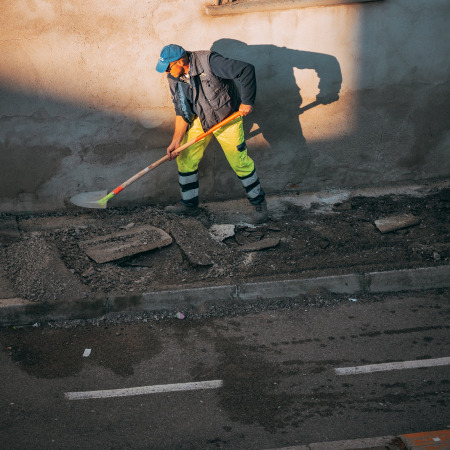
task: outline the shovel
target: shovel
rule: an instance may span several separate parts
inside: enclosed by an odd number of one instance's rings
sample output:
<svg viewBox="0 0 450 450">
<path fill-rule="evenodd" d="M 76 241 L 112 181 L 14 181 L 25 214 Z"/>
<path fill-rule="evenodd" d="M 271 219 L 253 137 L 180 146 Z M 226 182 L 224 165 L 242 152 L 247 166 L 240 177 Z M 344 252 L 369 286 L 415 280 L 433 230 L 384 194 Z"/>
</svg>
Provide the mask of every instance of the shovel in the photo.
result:
<svg viewBox="0 0 450 450">
<path fill-rule="evenodd" d="M 148 166 L 116 188 L 108 194 L 106 190 L 93 192 L 81 193 L 74 196 L 69 200 L 76 205 L 81 207 L 102 209 L 106 208 L 108 200 L 113 198 L 124 189 L 131 184 L 144 175 L 169 159 L 168 154 L 152 164 Z M 207 131 L 181 146 L 177 148 L 174 152 L 177 156 L 184 150 L 195 143 L 203 139 L 210 134 L 216 131 L 223 126 L 240 116 L 241 112 L 237 111 Z"/>
</svg>

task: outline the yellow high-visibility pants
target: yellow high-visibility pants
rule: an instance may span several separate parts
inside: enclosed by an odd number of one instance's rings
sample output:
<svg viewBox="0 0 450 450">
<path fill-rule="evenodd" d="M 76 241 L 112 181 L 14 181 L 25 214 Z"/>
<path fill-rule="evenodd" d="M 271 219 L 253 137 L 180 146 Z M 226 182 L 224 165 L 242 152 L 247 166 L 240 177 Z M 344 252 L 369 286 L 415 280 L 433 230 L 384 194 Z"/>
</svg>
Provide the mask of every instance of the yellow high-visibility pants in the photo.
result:
<svg viewBox="0 0 450 450">
<path fill-rule="evenodd" d="M 246 191 L 248 199 L 251 203 L 256 205 L 260 203 L 264 200 L 264 192 L 261 187 L 255 168 L 254 162 L 248 155 L 244 138 L 243 121 L 242 116 L 237 118 L 213 133 L 221 146 L 229 164 L 241 181 Z M 181 203 L 187 206 L 198 206 L 198 167 L 206 148 L 212 139 L 212 135 L 208 135 L 207 137 L 194 144 L 186 149 L 178 156 L 177 161 L 182 200 Z M 195 138 L 204 132 L 199 118 L 196 117 L 184 137 L 182 143 L 183 144 Z"/>
</svg>

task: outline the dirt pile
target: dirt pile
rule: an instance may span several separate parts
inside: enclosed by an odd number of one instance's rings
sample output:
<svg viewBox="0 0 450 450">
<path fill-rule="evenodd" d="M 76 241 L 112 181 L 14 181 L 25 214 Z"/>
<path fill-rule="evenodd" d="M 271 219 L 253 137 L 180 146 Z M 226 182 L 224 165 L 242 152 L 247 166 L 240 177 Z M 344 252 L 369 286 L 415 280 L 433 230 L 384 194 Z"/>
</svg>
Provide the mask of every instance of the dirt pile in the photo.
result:
<svg viewBox="0 0 450 450">
<path fill-rule="evenodd" d="M 6 268 L 16 290 L 21 297 L 31 300 L 47 301 L 52 302 L 65 299 L 73 299 L 76 292 L 76 298 L 86 298 L 90 291 L 78 278 L 73 269 L 68 269 L 61 260 L 58 251 L 52 242 L 39 235 L 32 235 L 7 247 L 5 251 Z"/>
</svg>

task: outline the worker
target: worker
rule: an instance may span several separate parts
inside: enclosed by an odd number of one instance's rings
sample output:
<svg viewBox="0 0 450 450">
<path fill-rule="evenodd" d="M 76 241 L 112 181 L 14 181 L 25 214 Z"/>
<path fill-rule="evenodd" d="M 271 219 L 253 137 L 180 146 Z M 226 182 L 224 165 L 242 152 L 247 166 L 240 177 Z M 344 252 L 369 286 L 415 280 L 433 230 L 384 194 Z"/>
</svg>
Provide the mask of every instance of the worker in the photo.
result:
<svg viewBox="0 0 450 450">
<path fill-rule="evenodd" d="M 176 114 L 173 138 L 167 149 L 167 153 L 170 160 L 177 158 L 181 199 L 178 205 L 165 207 L 165 212 L 186 216 L 196 216 L 199 212 L 199 193 L 198 166 L 211 139 L 210 135 L 185 149 L 177 156 L 175 150 L 185 143 L 197 137 L 236 111 L 240 111 L 241 115 L 213 133 L 221 146 L 230 165 L 242 183 L 249 201 L 254 206 L 253 223 L 264 223 L 268 215 L 265 194 L 262 188 L 252 159 L 248 156 L 244 135 L 242 116 L 246 116 L 252 112 L 256 94 L 256 82 L 254 66 L 248 63 L 224 57 L 217 53 L 209 51 L 187 51 L 178 45 L 170 44 L 162 49 L 156 68 L 159 73 L 167 73 L 170 91 Z M 240 93 L 235 83 L 240 85 Z"/>
</svg>

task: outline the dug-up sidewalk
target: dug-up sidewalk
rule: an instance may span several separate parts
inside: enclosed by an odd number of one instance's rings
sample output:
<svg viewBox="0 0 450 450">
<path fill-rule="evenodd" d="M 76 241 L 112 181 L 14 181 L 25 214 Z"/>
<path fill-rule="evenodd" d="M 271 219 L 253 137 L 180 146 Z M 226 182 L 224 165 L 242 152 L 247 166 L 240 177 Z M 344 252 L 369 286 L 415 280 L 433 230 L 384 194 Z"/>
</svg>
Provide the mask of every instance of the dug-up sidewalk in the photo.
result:
<svg viewBox="0 0 450 450">
<path fill-rule="evenodd" d="M 88 210 L 74 207 L 58 214 L 0 214 L 0 326 L 63 320 L 99 318 L 108 314 L 129 313 L 158 314 L 162 312 L 190 314 L 205 314 L 253 304 L 311 296 L 342 295 L 357 301 L 358 297 L 401 291 L 450 288 L 450 180 L 440 180 L 422 184 L 350 191 L 297 192 L 294 187 L 284 195 L 268 196 L 269 217 L 265 225 L 251 225 L 251 209 L 245 199 L 233 201 L 201 204 L 201 215 L 194 218 L 182 218 L 164 213 L 162 207 L 109 208 L 105 210 Z"/>
<path fill-rule="evenodd" d="M 433 431 L 416 433 L 395 436 L 387 436 L 372 438 L 330 442 L 326 443 L 313 443 L 305 446 L 285 447 L 277 450 L 371 450 L 446 450 L 450 449 L 450 430 Z"/>
</svg>

